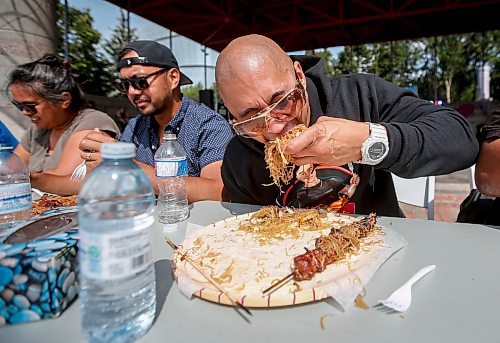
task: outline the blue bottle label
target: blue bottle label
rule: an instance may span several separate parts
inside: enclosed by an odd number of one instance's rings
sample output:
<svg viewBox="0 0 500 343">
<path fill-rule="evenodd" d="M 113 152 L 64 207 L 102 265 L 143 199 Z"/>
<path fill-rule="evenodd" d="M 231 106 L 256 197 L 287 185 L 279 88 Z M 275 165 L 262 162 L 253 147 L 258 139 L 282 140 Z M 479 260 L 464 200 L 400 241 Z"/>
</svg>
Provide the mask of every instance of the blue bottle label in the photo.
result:
<svg viewBox="0 0 500 343">
<path fill-rule="evenodd" d="M 0 214 L 5 214 L 12 213 L 20 211 L 28 210 L 32 208 L 31 197 L 31 187 L 30 183 L 19 183 L 15 184 L 9 184 L 0 186 Z"/>
<path fill-rule="evenodd" d="M 187 176 L 187 160 L 184 158 L 175 160 L 171 159 L 165 160 L 159 159 L 155 161 L 155 173 L 157 177 L 168 177 Z"/>
</svg>

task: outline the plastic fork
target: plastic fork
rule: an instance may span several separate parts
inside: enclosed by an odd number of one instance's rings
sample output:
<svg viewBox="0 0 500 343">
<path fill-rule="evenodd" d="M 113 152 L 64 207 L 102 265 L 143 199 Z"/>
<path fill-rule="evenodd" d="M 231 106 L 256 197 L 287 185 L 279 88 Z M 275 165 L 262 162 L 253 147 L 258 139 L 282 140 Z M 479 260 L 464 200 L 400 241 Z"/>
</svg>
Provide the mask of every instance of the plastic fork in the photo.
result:
<svg viewBox="0 0 500 343">
<path fill-rule="evenodd" d="M 411 290 L 412 285 L 415 283 L 428 273 L 437 267 L 434 265 L 430 265 L 421 269 L 417 272 L 404 284 L 390 295 L 387 299 L 378 301 L 379 305 L 378 306 L 382 305 L 386 307 L 395 311 L 402 312 L 406 311 L 409 307 L 412 299 Z"/>
<path fill-rule="evenodd" d="M 74 170 L 70 178 L 71 181 L 79 182 L 80 181 L 85 177 L 87 170 L 87 168 L 85 162 L 87 161 L 83 160 Z"/>
</svg>

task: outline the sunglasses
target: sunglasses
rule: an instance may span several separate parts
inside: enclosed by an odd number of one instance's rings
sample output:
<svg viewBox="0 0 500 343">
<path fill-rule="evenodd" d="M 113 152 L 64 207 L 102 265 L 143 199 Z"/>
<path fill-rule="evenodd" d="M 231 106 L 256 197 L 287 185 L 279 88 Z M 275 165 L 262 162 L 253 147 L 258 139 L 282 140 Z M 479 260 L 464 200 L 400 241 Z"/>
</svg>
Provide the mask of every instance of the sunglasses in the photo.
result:
<svg viewBox="0 0 500 343">
<path fill-rule="evenodd" d="M 296 86 L 284 95 L 281 99 L 265 108 L 246 120 L 238 122 L 233 120 L 230 123 L 237 134 L 244 137 L 250 138 L 258 136 L 262 134 L 266 130 L 271 119 L 282 121 L 290 121 L 297 117 L 306 104 L 305 90 L 300 82 L 297 82 Z"/>
<path fill-rule="evenodd" d="M 135 77 L 128 79 L 119 79 L 115 86 L 120 92 L 125 94 L 129 92 L 128 91 L 130 86 L 137 90 L 144 90 L 150 87 L 150 83 L 148 82 L 148 78 L 165 72 L 170 69 L 161 69 L 159 70 L 141 77 Z"/>
<path fill-rule="evenodd" d="M 30 103 L 18 102 L 14 100 L 11 101 L 11 102 L 19 111 L 32 115 L 37 113 L 37 111 L 36 106 L 37 106 L 41 103 L 46 101 L 47 100 L 43 100 L 37 103 Z"/>
</svg>

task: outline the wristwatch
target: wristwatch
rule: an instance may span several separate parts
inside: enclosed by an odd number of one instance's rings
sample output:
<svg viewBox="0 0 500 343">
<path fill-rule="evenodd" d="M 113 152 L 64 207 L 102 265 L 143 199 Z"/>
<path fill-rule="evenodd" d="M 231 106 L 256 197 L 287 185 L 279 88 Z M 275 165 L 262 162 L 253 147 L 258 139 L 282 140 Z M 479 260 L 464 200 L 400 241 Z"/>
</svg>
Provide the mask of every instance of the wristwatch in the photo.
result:
<svg viewBox="0 0 500 343">
<path fill-rule="evenodd" d="M 370 134 L 367 140 L 362 144 L 361 149 L 362 159 L 358 163 L 369 165 L 375 165 L 381 162 L 387 155 L 389 151 L 389 145 L 387 133 L 386 128 L 379 124 L 369 123 Z"/>
</svg>

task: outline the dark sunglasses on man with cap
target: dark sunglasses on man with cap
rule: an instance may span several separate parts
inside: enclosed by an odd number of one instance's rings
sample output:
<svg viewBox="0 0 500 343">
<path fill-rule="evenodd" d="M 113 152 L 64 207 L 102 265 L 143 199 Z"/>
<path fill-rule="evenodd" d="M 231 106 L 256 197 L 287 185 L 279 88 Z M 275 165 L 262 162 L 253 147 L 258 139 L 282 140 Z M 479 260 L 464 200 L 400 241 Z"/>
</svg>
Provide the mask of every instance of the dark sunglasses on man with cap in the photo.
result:
<svg viewBox="0 0 500 343">
<path fill-rule="evenodd" d="M 134 77 L 127 79 L 121 79 L 117 80 L 115 86 L 120 92 L 125 94 L 128 93 L 130 85 L 137 90 L 144 90 L 150 87 L 150 83 L 148 82 L 148 78 L 161 74 L 169 70 L 169 68 L 164 68 L 144 76 L 138 77 Z"/>
</svg>

